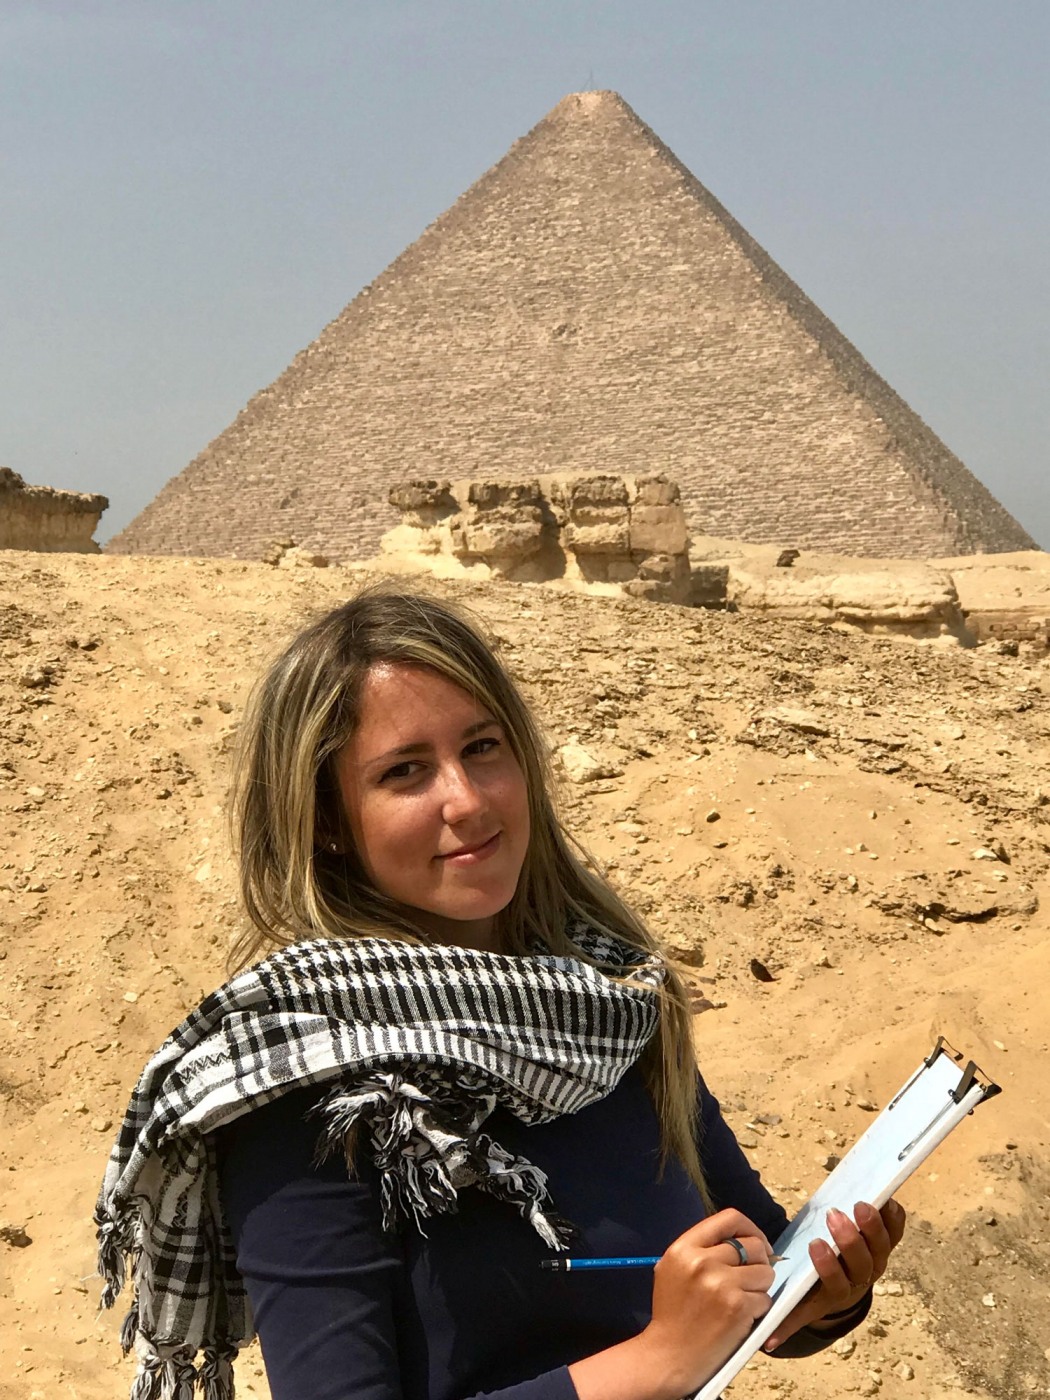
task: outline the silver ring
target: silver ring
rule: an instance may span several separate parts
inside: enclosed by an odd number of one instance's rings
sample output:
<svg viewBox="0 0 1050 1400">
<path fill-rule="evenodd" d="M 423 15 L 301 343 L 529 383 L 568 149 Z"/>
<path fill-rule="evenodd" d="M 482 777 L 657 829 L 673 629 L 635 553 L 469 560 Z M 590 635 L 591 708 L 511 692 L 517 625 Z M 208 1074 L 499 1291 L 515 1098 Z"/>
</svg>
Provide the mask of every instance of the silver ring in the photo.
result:
<svg viewBox="0 0 1050 1400">
<path fill-rule="evenodd" d="M 739 1261 L 743 1266 L 749 1263 L 747 1252 L 745 1247 L 737 1237 L 730 1237 L 725 1242 L 733 1247 L 736 1251 L 739 1257 Z"/>
</svg>

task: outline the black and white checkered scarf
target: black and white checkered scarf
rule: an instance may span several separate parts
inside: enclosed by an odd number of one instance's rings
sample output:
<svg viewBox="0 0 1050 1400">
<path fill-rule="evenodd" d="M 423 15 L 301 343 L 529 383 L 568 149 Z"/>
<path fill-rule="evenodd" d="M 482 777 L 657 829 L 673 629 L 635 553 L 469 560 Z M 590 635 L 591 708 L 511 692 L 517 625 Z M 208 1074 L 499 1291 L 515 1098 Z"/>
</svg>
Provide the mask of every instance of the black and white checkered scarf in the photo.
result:
<svg viewBox="0 0 1050 1400">
<path fill-rule="evenodd" d="M 516 1207 L 552 1248 L 564 1248 L 573 1230 L 553 1211 L 544 1173 L 479 1130 L 498 1104 L 531 1125 L 577 1111 L 609 1094 L 655 1032 L 663 967 L 658 958 L 581 926 L 573 930 L 573 940 L 589 960 L 540 953 L 515 958 L 450 947 L 422 947 L 375 939 L 311 942 L 278 952 L 215 991 L 173 1032 L 143 1070 L 112 1150 L 96 1209 L 104 1307 L 113 1305 L 131 1268 L 135 1298 L 120 1335 L 125 1353 L 134 1345 L 140 1361 L 131 1400 L 191 1400 L 195 1383 L 209 1400 L 230 1400 L 233 1394 L 232 1358 L 253 1335 L 252 1317 L 218 1195 L 213 1130 L 292 1089 L 311 1084 L 332 1084 L 320 1108 L 322 1143 L 340 1150 L 350 1129 L 379 1168 L 384 1226 L 390 1229 L 456 1208 L 457 1190 L 473 1185 Z"/>
</svg>

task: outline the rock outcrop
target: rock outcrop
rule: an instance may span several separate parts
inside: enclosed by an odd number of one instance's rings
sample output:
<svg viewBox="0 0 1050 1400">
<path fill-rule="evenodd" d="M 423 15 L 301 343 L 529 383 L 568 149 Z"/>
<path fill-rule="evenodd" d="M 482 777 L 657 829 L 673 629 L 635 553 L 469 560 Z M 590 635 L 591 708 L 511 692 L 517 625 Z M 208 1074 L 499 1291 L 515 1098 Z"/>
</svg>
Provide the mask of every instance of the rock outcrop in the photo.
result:
<svg viewBox="0 0 1050 1400">
<path fill-rule="evenodd" d="M 102 515 L 109 504 L 108 498 L 99 494 L 86 494 L 38 486 L 28 486 L 20 475 L 8 468 L 0 468 L 0 549 L 48 552 L 98 553 L 101 549 L 92 537 Z"/>
<path fill-rule="evenodd" d="M 402 514 L 402 523 L 383 537 L 382 548 L 387 555 L 401 555 L 439 573 L 466 571 L 523 582 L 565 581 L 655 601 L 687 602 L 689 591 L 688 534 L 678 486 L 663 476 L 552 475 L 521 481 L 489 480 L 460 481 L 416 480 L 393 487 L 389 500 Z"/>
<path fill-rule="evenodd" d="M 997 641 L 1009 647 L 1027 646 L 1038 652 L 1050 651 L 1050 554 L 1040 551 L 948 558 L 928 561 L 868 560 L 700 536 L 691 543 L 689 602 L 695 606 L 757 613 L 773 619 L 850 624 L 870 633 L 902 634 L 919 638 L 954 638 L 965 645 Z"/>
</svg>

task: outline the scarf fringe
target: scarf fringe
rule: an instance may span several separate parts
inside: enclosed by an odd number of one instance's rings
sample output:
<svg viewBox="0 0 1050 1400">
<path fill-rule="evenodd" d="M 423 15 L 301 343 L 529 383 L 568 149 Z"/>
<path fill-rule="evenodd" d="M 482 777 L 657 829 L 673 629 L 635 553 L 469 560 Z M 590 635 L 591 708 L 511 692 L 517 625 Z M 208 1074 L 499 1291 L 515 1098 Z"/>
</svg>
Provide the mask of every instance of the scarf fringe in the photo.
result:
<svg viewBox="0 0 1050 1400">
<path fill-rule="evenodd" d="M 440 1105 L 417 1084 L 408 1084 L 398 1073 L 377 1075 L 363 1083 L 342 1086 L 329 1095 L 319 1110 L 325 1127 L 319 1155 L 329 1156 L 356 1140 L 359 1124 L 370 1128 L 374 1161 L 379 1171 L 383 1229 L 393 1232 L 408 1217 L 424 1236 L 427 1216 L 456 1212 L 460 1187 L 473 1185 L 505 1203 L 515 1206 L 548 1246 L 556 1251 L 566 1250 L 579 1233 L 573 1225 L 553 1210 L 545 1173 L 526 1159 L 512 1154 L 475 1126 L 449 1123 L 449 1107 Z M 491 1097 L 478 1092 L 473 1123 L 484 1121 L 492 1108 Z"/>
<path fill-rule="evenodd" d="M 137 1240 L 139 1219 L 137 1210 L 133 1206 L 123 1205 L 105 1213 L 96 1210 L 94 1221 L 97 1228 L 98 1250 L 97 1261 L 98 1273 L 105 1282 L 100 1302 L 103 1308 L 111 1308 L 125 1286 L 129 1263 L 133 1271 L 138 1251 Z"/>
<path fill-rule="evenodd" d="M 129 1400 L 194 1400 L 194 1391 L 198 1389 L 205 1400 L 234 1400 L 234 1377 L 232 1363 L 236 1355 L 236 1348 L 207 1348 L 199 1367 L 194 1364 L 194 1353 L 180 1347 L 170 1357 L 163 1357 L 154 1346 L 139 1335 L 136 1345 L 139 1356 L 139 1368 L 131 1388 Z"/>
</svg>

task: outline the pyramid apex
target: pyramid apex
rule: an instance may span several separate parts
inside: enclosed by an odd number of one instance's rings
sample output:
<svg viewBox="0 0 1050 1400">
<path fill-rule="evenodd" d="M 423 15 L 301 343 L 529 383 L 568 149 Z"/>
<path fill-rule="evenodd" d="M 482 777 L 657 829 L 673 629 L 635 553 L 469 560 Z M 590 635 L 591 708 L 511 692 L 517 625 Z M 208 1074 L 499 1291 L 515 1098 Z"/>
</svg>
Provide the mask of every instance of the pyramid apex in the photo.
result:
<svg viewBox="0 0 1050 1400">
<path fill-rule="evenodd" d="M 570 93 L 555 106 L 550 115 L 583 116 L 590 116 L 603 108 L 607 110 L 614 108 L 631 110 L 620 94 L 613 90 L 600 90 L 586 90 Z"/>
</svg>

